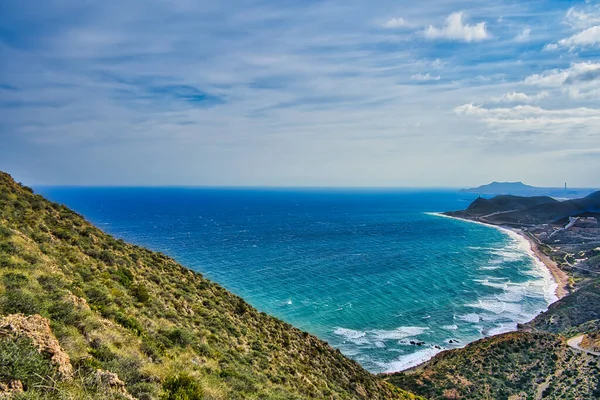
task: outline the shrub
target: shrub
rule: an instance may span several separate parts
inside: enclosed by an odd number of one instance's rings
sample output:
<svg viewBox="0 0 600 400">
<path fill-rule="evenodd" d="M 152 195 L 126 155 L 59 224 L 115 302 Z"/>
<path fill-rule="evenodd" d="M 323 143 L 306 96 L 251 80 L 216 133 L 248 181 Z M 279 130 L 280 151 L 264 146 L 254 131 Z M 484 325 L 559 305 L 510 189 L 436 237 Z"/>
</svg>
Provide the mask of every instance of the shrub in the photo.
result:
<svg viewBox="0 0 600 400">
<path fill-rule="evenodd" d="M 38 282 L 46 291 L 53 292 L 66 287 L 66 283 L 64 279 L 60 275 L 56 274 L 44 274 L 37 278 Z"/>
<path fill-rule="evenodd" d="M 133 275 L 129 269 L 125 267 L 120 267 L 114 274 L 118 282 L 125 287 L 130 287 L 133 282 L 134 277 L 133 276 Z"/>
<path fill-rule="evenodd" d="M 23 274 L 10 272 L 3 276 L 2 280 L 5 286 L 8 290 L 21 288 L 27 285 L 28 281 L 28 277 Z"/>
<path fill-rule="evenodd" d="M 165 335 L 172 344 L 172 345 L 185 347 L 193 343 L 194 339 L 194 334 L 185 329 L 180 328 L 176 328 L 168 331 Z"/>
<path fill-rule="evenodd" d="M 12 291 L 8 291 L 5 295 L 4 298 L 0 299 L 0 303 L 3 313 L 8 314 L 22 313 L 26 315 L 30 315 L 39 313 L 41 308 L 38 299 L 26 292 L 19 290 Z"/>
<path fill-rule="evenodd" d="M 2 337 L 0 340 L 0 382 L 7 382 L 13 380 L 18 380 L 22 382 L 26 390 L 41 384 L 53 377 L 55 372 L 50 361 L 44 358 L 33 345 L 30 339 L 22 337 Z"/>
<path fill-rule="evenodd" d="M 100 306 L 108 306 L 112 301 L 111 295 L 105 287 L 97 285 L 98 286 L 93 286 L 85 289 L 85 292 L 88 298 L 88 301 L 92 304 Z"/>
<path fill-rule="evenodd" d="M 66 324 L 70 325 L 74 325 L 83 320 L 83 314 L 75 308 L 73 304 L 68 302 L 62 301 L 56 301 L 49 307 L 48 311 L 51 317 Z"/>
<path fill-rule="evenodd" d="M 138 335 L 143 332 L 143 328 L 139 322 L 133 317 L 128 316 L 121 312 L 117 311 L 114 318 L 117 323 L 124 327 L 133 331 Z"/>
<path fill-rule="evenodd" d="M 166 379 L 163 384 L 163 389 L 166 393 L 162 396 L 164 400 L 203 400 L 203 391 L 198 382 L 188 375 L 183 373 L 171 376 Z"/>
<path fill-rule="evenodd" d="M 146 303 L 150 298 L 150 294 L 148 290 L 145 286 L 141 284 L 137 284 L 131 288 L 131 293 L 136 299 L 138 301 L 142 303 Z"/>
</svg>

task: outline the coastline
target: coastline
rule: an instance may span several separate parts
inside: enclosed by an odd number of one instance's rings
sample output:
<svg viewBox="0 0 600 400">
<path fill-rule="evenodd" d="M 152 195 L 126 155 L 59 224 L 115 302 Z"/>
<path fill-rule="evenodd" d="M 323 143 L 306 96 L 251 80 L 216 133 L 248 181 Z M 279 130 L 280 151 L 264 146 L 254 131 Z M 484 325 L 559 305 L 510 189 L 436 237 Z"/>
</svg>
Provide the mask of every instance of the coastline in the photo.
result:
<svg viewBox="0 0 600 400">
<path fill-rule="evenodd" d="M 552 276 L 557 286 L 555 290 L 555 294 L 558 299 L 562 299 L 569 294 L 568 288 L 569 280 L 569 276 L 559 268 L 557 263 L 544 253 L 541 250 L 538 243 L 531 237 L 521 230 L 513 228 L 506 228 L 518 234 L 524 238 L 529 242 L 531 249 L 538 261 L 546 267 Z"/>
<path fill-rule="evenodd" d="M 568 287 L 569 276 L 557 266 L 559 265 L 540 250 L 538 243 L 532 238 L 520 229 L 498 225 L 483 221 L 478 221 L 470 219 L 447 215 L 443 213 L 429 213 L 427 214 L 478 224 L 489 226 L 505 232 L 511 235 L 517 235 L 524 240 L 526 240 L 529 245 L 532 257 L 537 261 L 539 265 L 544 267 L 549 273 L 555 285 L 554 294 L 556 297 L 556 301 L 563 298 L 569 294 Z"/>
<path fill-rule="evenodd" d="M 541 270 L 547 275 L 548 279 L 552 284 L 548 289 L 548 295 L 552 294 L 552 298 L 545 297 L 548 301 L 548 306 L 568 295 L 569 291 L 567 289 L 569 277 L 566 273 L 559 268 L 556 262 L 542 252 L 535 240 L 520 229 L 497 225 L 491 223 L 452 216 L 436 212 L 427 212 L 427 214 L 439 217 L 454 219 L 465 222 L 483 225 L 496 229 L 520 241 L 528 247 L 529 253 Z M 400 372 L 408 372 L 417 370 L 433 358 L 430 354 L 424 355 L 421 354 L 420 358 L 405 368 L 395 371 L 384 372 L 383 374 L 392 374 Z M 515 330 L 499 331 L 484 337 L 492 337 L 519 330 L 518 326 Z M 434 353 L 437 354 L 446 351 L 450 351 L 453 349 L 445 349 Z"/>
</svg>

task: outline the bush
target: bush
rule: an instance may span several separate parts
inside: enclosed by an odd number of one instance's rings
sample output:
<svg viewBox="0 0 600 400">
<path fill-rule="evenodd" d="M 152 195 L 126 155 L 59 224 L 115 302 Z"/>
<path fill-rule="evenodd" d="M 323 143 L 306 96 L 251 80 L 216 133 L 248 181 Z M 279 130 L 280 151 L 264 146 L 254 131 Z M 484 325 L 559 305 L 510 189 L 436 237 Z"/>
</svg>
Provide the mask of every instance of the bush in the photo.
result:
<svg viewBox="0 0 600 400">
<path fill-rule="evenodd" d="M 45 290 L 50 292 L 54 292 L 60 289 L 64 289 L 67 285 L 64 279 L 60 275 L 56 274 L 44 274 L 37 278 L 38 282 Z"/>
<path fill-rule="evenodd" d="M 75 325 L 83 320 L 83 316 L 81 312 L 76 309 L 73 304 L 68 302 L 62 301 L 57 301 L 49 307 L 48 311 L 51 317 L 52 318 L 62 322 L 69 325 Z"/>
<path fill-rule="evenodd" d="M 166 393 L 162 396 L 164 400 L 199 400 L 203 399 L 203 391 L 200 385 L 193 378 L 186 374 L 179 374 L 168 377 L 163 384 L 163 389 Z"/>
<path fill-rule="evenodd" d="M 91 286 L 93 287 L 86 288 L 85 292 L 88 298 L 88 300 L 91 304 L 99 306 L 109 306 L 112 302 L 112 298 L 109 292 L 105 287 L 101 286 Z"/>
<path fill-rule="evenodd" d="M 26 390 L 41 384 L 48 384 L 55 372 L 50 361 L 44 358 L 33 345 L 30 339 L 22 337 L 2 337 L 0 340 L 0 382 L 8 382 L 12 380 L 18 380 L 22 382 Z"/>
<path fill-rule="evenodd" d="M 139 322 L 133 317 L 128 316 L 121 312 L 117 311 L 114 318 L 117 323 L 124 327 L 133 331 L 138 335 L 143 332 L 143 328 Z"/>
<path fill-rule="evenodd" d="M 176 328 L 172 330 L 165 333 L 165 335 L 172 344 L 172 345 L 185 347 L 193 343 L 194 339 L 194 334 L 184 329 L 180 328 Z"/>
<path fill-rule="evenodd" d="M 130 287 L 133 282 L 134 277 L 133 276 L 133 275 L 129 269 L 125 267 L 120 267 L 114 274 L 118 282 L 125 287 Z"/>
<path fill-rule="evenodd" d="M 29 279 L 26 275 L 18 273 L 11 272 L 4 275 L 2 280 L 7 290 L 15 289 L 19 289 L 27 285 Z"/>
<path fill-rule="evenodd" d="M 148 290 L 145 286 L 141 284 L 137 284 L 131 288 L 131 293 L 136 299 L 138 301 L 141 303 L 146 303 L 150 298 L 150 294 Z"/>
<path fill-rule="evenodd" d="M 18 290 L 13 291 L 9 291 L 5 294 L 4 298 L 0 299 L 0 305 L 4 314 L 9 314 L 22 313 L 26 315 L 31 315 L 39 313 L 41 308 L 38 299 L 28 293 Z"/>
</svg>

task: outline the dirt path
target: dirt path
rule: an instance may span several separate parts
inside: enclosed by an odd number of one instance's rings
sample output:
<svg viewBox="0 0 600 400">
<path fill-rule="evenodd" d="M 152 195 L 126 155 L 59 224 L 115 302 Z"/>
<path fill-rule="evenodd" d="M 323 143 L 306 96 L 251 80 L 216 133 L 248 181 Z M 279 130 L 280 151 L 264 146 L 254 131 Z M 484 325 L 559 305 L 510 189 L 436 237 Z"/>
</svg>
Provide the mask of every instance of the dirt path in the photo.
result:
<svg viewBox="0 0 600 400">
<path fill-rule="evenodd" d="M 596 356 L 600 356 L 600 352 L 595 352 L 584 349 L 580 347 L 580 345 L 584 337 L 584 335 L 579 335 L 568 339 L 567 344 L 572 348 L 585 353 Z"/>
</svg>

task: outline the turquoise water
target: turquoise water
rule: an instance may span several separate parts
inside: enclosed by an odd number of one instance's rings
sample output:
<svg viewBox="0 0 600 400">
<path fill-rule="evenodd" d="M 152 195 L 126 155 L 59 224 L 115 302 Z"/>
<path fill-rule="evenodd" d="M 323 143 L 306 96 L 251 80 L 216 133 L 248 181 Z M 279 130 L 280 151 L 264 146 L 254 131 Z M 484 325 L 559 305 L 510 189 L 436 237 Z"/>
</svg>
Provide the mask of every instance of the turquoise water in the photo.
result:
<svg viewBox="0 0 600 400">
<path fill-rule="evenodd" d="M 518 322 L 527 322 L 554 300 L 551 276 L 531 256 L 527 243 L 498 229 L 439 216 L 431 213 L 467 207 L 473 196 L 449 191 L 263 190 L 148 188 L 39 188 L 39 192 L 78 211 L 107 232 L 124 239 L 170 255 L 186 266 L 200 272 L 244 298 L 258 309 L 278 317 L 325 340 L 373 372 L 397 371 L 415 365 L 443 349 L 459 347 L 485 336 L 513 330 Z"/>
</svg>

